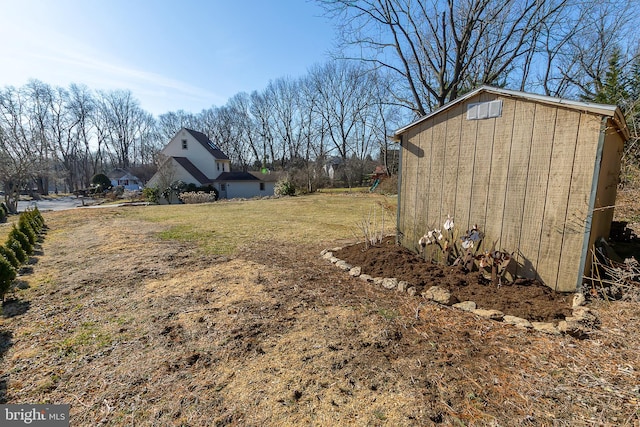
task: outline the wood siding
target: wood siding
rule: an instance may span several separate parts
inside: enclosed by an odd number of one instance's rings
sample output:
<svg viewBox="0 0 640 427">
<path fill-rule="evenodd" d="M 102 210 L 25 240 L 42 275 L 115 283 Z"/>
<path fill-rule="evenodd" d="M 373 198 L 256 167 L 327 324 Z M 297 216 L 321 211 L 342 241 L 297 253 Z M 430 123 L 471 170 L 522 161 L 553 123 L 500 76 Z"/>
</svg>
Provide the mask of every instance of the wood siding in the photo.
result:
<svg viewBox="0 0 640 427">
<path fill-rule="evenodd" d="M 519 276 L 537 278 L 548 286 L 561 291 L 574 291 L 590 264 L 583 259 L 585 238 L 590 246 L 598 236 L 608 236 L 614 203 L 623 139 L 611 125 L 601 144 L 602 115 L 573 108 L 529 99 L 482 92 L 443 110 L 405 130 L 401 137 L 402 159 L 398 222 L 400 242 L 410 249 L 417 249 L 417 241 L 429 228 L 440 228 L 448 215 L 454 216 L 457 229 L 463 232 L 475 224 L 486 233 L 485 244 L 489 247 L 496 241 L 496 248 L 515 253 L 514 273 Z M 468 121 L 466 114 L 468 103 L 503 100 L 501 117 Z M 595 213 L 590 210 L 592 202 L 596 208 Z"/>
</svg>

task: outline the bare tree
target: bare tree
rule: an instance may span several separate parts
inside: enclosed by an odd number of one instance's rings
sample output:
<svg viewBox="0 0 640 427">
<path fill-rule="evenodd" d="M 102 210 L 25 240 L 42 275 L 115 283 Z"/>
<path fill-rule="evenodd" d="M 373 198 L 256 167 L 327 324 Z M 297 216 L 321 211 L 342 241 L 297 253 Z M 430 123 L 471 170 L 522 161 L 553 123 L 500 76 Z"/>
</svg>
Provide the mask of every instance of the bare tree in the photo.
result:
<svg viewBox="0 0 640 427">
<path fill-rule="evenodd" d="M 566 6 L 568 0 L 459 0 L 437 1 L 415 0 L 318 0 L 329 14 L 340 22 L 340 35 L 345 52 L 359 52 L 359 55 L 344 55 L 348 58 L 362 60 L 375 68 L 385 68 L 398 75 L 401 86 L 396 93 L 397 101 L 412 109 L 418 115 L 423 115 L 434 108 L 456 98 L 463 92 L 481 84 L 501 84 L 534 47 L 531 37 L 538 33 L 541 26 Z"/>
</svg>

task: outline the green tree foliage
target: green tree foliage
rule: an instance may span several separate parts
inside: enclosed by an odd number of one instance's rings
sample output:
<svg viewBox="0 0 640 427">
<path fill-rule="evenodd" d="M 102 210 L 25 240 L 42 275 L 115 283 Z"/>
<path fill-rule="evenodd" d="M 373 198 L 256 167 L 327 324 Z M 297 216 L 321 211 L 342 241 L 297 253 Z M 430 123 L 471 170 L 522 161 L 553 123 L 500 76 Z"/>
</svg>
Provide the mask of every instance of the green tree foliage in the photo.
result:
<svg viewBox="0 0 640 427">
<path fill-rule="evenodd" d="M 109 178 L 105 175 L 103 174 L 97 174 L 92 177 L 91 183 L 96 187 L 98 191 L 102 191 L 107 190 L 112 187 L 111 186 L 111 182 Z"/>
<path fill-rule="evenodd" d="M 4 257 L 16 270 L 20 265 L 20 263 L 16 257 L 13 251 L 7 247 L 2 245 L 0 245 L 0 256 Z"/>
<path fill-rule="evenodd" d="M 28 257 L 21 245 L 20 242 L 12 238 L 9 238 L 6 243 L 6 247 L 13 252 L 16 258 L 20 264 L 25 264 L 28 259 Z"/>
<path fill-rule="evenodd" d="M 18 230 L 24 234 L 27 237 L 30 244 L 32 247 L 36 243 L 37 239 L 37 234 L 33 227 L 33 225 L 30 219 L 29 215 L 21 214 L 18 223 Z"/>
<path fill-rule="evenodd" d="M 6 258 L 0 256 L 0 296 L 4 302 L 4 297 L 6 293 L 10 290 L 11 284 L 16 277 L 17 273 L 16 270 L 9 262 Z"/>
<path fill-rule="evenodd" d="M 29 238 L 14 225 L 12 229 L 9 234 L 9 239 L 17 241 L 20 245 L 22 249 L 27 255 L 31 255 L 33 252 L 33 247 L 29 241 Z"/>
</svg>

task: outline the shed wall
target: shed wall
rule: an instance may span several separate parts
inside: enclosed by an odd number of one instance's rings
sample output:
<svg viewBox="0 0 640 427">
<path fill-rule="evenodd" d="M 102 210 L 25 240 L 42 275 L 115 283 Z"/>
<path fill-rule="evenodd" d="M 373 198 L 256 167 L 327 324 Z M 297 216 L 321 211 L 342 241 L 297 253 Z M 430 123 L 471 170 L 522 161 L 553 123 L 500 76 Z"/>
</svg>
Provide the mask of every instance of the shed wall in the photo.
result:
<svg viewBox="0 0 640 427">
<path fill-rule="evenodd" d="M 417 241 L 429 228 L 440 228 L 448 214 L 454 217 L 458 230 L 465 231 L 475 223 L 486 233 L 485 244 L 490 246 L 495 240 L 498 248 L 515 253 L 514 273 L 519 276 L 537 278 L 550 287 L 563 291 L 575 290 L 581 276 L 581 262 L 585 237 L 589 238 L 587 223 L 601 124 L 601 116 L 551 104 L 487 93 L 481 94 L 459 103 L 408 129 L 402 136 L 402 169 L 398 221 L 401 241 L 406 247 L 417 250 Z M 599 203 L 613 205 L 615 194 L 610 188 L 619 166 L 618 149 L 622 139 L 614 133 L 607 139 L 603 153 L 603 172 L 609 177 L 607 183 L 598 182 Z M 479 120 L 466 120 L 466 108 L 469 103 L 503 99 L 501 117 Z M 608 235 L 609 210 L 601 210 L 593 217 L 592 230 Z"/>
</svg>

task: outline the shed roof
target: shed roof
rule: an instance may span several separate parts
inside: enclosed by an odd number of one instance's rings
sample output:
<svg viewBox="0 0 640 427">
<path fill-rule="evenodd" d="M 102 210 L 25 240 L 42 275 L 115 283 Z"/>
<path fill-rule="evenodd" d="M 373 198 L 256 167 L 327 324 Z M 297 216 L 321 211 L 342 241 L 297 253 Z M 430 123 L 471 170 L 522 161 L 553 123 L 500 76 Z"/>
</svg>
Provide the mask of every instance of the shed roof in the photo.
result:
<svg viewBox="0 0 640 427">
<path fill-rule="evenodd" d="M 186 128 L 184 129 L 191 134 L 194 138 L 218 160 L 229 160 L 228 156 L 217 147 L 204 133 L 190 129 Z"/>
<path fill-rule="evenodd" d="M 484 85 L 478 88 L 453 101 L 452 101 L 407 125 L 395 131 L 393 140 L 398 140 L 399 136 L 414 126 L 440 113 L 481 93 L 490 93 L 502 96 L 518 98 L 558 106 L 563 106 L 567 108 L 598 114 L 602 116 L 611 117 L 617 125 L 626 141 L 630 136 L 624 116 L 618 107 L 610 105 L 576 101 L 566 99 L 511 90 Z"/>
</svg>

